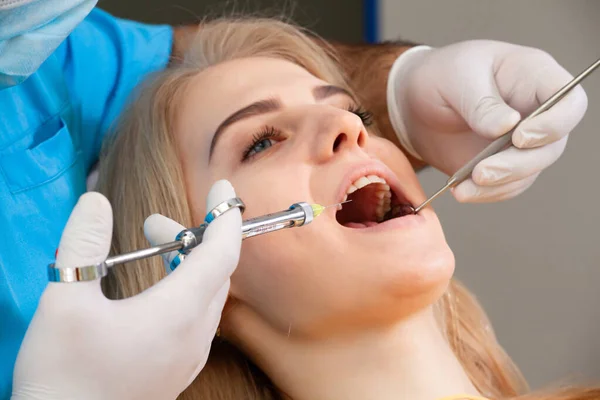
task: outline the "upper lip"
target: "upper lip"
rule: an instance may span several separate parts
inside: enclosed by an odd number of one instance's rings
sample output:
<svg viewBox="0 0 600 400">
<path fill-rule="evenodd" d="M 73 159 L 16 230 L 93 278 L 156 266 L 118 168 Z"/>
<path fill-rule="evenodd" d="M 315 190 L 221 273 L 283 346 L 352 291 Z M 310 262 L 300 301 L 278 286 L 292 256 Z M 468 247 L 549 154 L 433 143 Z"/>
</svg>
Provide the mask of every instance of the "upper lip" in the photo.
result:
<svg viewBox="0 0 600 400">
<path fill-rule="evenodd" d="M 410 198 L 399 179 L 386 165 L 379 161 L 371 160 L 370 161 L 351 165 L 347 170 L 348 171 L 342 180 L 337 194 L 335 200 L 337 202 L 342 202 L 350 186 L 358 179 L 364 176 L 375 175 L 384 179 L 390 187 L 390 189 L 397 199 L 401 201 L 405 200 L 412 205 L 414 205 L 414 200 Z"/>
</svg>

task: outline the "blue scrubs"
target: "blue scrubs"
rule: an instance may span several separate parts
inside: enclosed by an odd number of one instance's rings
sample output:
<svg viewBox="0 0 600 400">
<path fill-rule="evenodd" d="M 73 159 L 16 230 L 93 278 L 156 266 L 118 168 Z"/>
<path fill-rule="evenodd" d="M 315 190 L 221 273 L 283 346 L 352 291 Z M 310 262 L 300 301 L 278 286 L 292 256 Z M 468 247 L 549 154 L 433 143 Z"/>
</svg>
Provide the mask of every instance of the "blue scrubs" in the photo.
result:
<svg viewBox="0 0 600 400">
<path fill-rule="evenodd" d="M 97 160 L 103 136 L 123 107 L 135 85 L 147 74 L 165 68 L 170 55 L 173 35 L 171 27 L 163 25 L 145 25 L 115 18 L 96 8 L 71 34 L 37 72 L 20 85 L 0 90 L 0 399 L 9 399 L 12 385 L 12 372 L 19 347 L 47 281 L 46 266 L 53 261 L 65 224 L 79 196 L 84 193 L 87 171 Z"/>
</svg>

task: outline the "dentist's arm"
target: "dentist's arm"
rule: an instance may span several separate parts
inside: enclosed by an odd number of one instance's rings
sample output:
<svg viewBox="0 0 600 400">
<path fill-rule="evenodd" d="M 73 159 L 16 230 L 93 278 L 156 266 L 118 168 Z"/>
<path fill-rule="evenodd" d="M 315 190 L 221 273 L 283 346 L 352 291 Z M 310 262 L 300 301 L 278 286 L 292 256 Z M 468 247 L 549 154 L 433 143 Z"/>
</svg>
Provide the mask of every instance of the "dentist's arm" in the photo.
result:
<svg viewBox="0 0 600 400">
<path fill-rule="evenodd" d="M 450 176 L 491 142 L 509 130 L 555 92 L 571 80 L 572 76 L 551 56 L 542 50 L 500 42 L 479 40 L 462 42 L 434 49 L 425 46 L 411 47 L 405 42 L 358 46 L 339 46 L 343 62 L 353 84 L 367 107 L 374 113 L 383 136 L 400 146 L 409 157 L 415 169 L 430 164 Z M 530 187 L 542 171 L 554 163 L 563 154 L 569 135 L 582 120 L 587 107 L 587 98 L 580 85 L 550 110 L 523 124 L 513 135 L 514 146 L 484 160 L 475 168 L 472 177 L 453 189 L 454 198 L 462 202 L 493 202 L 515 197 Z M 581 65 L 581 70 L 589 65 Z"/>
<path fill-rule="evenodd" d="M 403 147 L 410 153 L 449 175 L 455 172 L 491 142 L 509 130 L 573 78 L 551 55 L 539 49 L 488 40 L 477 40 L 458 43 L 434 49 L 422 46 L 404 52 L 395 62 L 389 75 L 387 90 L 389 117 Z M 514 133 L 511 147 L 480 162 L 474 169 L 472 177 L 453 189 L 454 198 L 462 202 L 493 202 L 515 197 L 532 185 L 542 171 L 554 163 L 563 154 L 569 135 L 581 121 L 587 108 L 587 97 L 582 87 L 578 86 L 552 108 L 521 125 Z M 581 65 L 581 71 L 589 65 Z"/>
<path fill-rule="evenodd" d="M 229 211 L 211 223 L 204 236 L 203 243 L 192 251 L 173 273 L 149 289 L 132 298 L 116 301 L 108 300 L 100 290 L 100 281 L 69 283 L 49 283 L 22 344 L 14 372 L 13 399 L 57 399 L 175 399 L 191 382 L 205 365 L 211 344 L 229 290 L 229 278 L 238 263 L 241 244 L 241 216 L 238 209 Z M 108 256 L 112 230 L 112 210 L 105 197 L 97 193 L 87 193 L 81 197 L 70 218 L 63 234 L 56 262 L 59 267 L 85 266 L 102 261 Z M 156 232 L 174 231 L 183 228 L 163 216 L 152 216 L 144 226 L 150 241 L 156 241 Z M 219 181 L 212 188 L 206 205 L 211 208 L 236 194 L 228 181 Z"/>
</svg>

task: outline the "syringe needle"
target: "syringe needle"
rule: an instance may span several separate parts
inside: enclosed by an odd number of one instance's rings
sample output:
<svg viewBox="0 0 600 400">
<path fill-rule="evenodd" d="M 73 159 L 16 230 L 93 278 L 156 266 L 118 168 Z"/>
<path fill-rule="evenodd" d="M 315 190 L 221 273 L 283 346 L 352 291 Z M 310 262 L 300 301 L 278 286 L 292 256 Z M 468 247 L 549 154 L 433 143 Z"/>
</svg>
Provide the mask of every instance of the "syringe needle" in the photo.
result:
<svg viewBox="0 0 600 400">
<path fill-rule="evenodd" d="M 320 215 L 325 209 L 338 206 L 353 201 L 351 200 L 347 200 L 342 202 L 324 206 L 317 204 L 312 204 L 311 207 L 313 210 L 314 217 L 316 217 Z"/>
<path fill-rule="evenodd" d="M 325 206 L 322 207 L 325 209 L 332 207 L 338 206 L 352 201 L 351 199 L 349 200 L 347 200 L 342 202 L 329 205 Z"/>
</svg>

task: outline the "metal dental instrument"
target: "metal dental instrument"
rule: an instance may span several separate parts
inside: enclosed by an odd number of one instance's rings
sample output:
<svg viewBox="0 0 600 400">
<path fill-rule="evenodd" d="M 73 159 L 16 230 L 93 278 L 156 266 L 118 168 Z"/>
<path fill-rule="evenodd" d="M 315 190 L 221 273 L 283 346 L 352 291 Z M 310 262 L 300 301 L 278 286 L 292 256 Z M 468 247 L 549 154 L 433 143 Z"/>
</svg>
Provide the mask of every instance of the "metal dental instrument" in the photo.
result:
<svg viewBox="0 0 600 400">
<path fill-rule="evenodd" d="M 107 275 L 108 269 L 116 265 L 143 259 L 178 250 L 177 262 L 170 269 L 176 268 L 182 257 L 189 253 L 192 249 L 200 244 L 205 231 L 209 224 L 205 222 L 198 227 L 186 229 L 180 232 L 174 241 L 155 246 L 110 257 L 103 262 L 88 266 L 68 268 L 58 268 L 53 264 L 48 265 L 48 279 L 52 282 L 69 282 L 88 281 L 102 278 Z M 327 206 L 302 202 L 293 204 L 289 209 L 245 220 L 242 224 L 242 239 L 277 231 L 286 228 L 298 227 L 309 224 L 327 208 L 338 206 L 351 200 Z M 236 197 L 220 204 L 207 214 L 206 220 L 211 221 L 229 209 L 237 207 L 243 211 L 245 205 Z"/>
<path fill-rule="evenodd" d="M 512 136 L 518 126 L 522 123 L 529 120 L 550 109 L 576 86 L 593 72 L 596 68 L 600 66 L 600 59 L 599 59 L 559 90 L 528 116 L 517 123 L 513 128 L 490 144 L 482 151 L 471 160 L 448 179 L 445 185 L 420 205 L 414 209 L 414 214 L 417 213 L 446 191 L 462 182 L 470 177 L 476 165 L 484 159 L 510 146 L 512 140 Z"/>
</svg>

